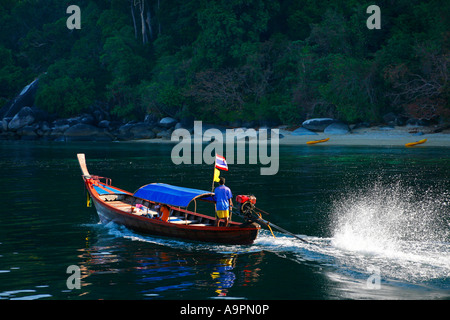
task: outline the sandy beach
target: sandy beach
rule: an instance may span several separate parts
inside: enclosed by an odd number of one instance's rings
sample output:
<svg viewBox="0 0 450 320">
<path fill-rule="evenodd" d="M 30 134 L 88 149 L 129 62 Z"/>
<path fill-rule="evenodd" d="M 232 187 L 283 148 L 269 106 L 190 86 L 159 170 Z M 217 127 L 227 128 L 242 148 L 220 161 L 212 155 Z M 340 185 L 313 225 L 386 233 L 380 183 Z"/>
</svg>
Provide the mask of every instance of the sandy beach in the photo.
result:
<svg viewBox="0 0 450 320">
<path fill-rule="evenodd" d="M 339 145 L 348 146 L 376 146 L 399 147 L 403 146 L 407 143 L 418 141 L 424 139 L 428 139 L 425 143 L 413 147 L 417 148 L 430 146 L 437 147 L 450 147 L 450 132 L 434 133 L 426 133 L 423 130 L 423 134 L 409 133 L 415 129 L 404 127 L 398 127 L 391 129 L 381 129 L 377 127 L 366 128 L 355 130 L 351 133 L 338 135 L 339 134 L 331 135 L 320 132 L 315 135 L 296 136 L 288 133 L 280 140 L 280 145 L 297 145 L 305 144 L 309 141 L 330 138 L 327 142 L 316 144 L 311 146 Z M 419 128 L 418 132 L 422 132 Z"/>
<path fill-rule="evenodd" d="M 450 130 L 446 130 L 440 133 L 427 133 L 430 129 L 415 127 L 406 127 L 385 128 L 381 127 L 360 128 L 347 134 L 326 134 L 318 131 L 316 135 L 295 135 L 289 130 L 279 128 L 279 132 L 281 136 L 279 140 L 280 145 L 306 145 L 307 141 L 319 140 L 329 138 L 327 142 L 310 145 L 310 147 L 335 146 L 375 146 L 398 147 L 405 147 L 406 143 L 418 141 L 424 139 L 428 139 L 424 144 L 413 146 L 413 148 L 434 147 L 450 147 Z M 132 141 L 139 143 L 177 143 L 180 141 L 173 141 L 166 139 L 144 139 Z"/>
</svg>

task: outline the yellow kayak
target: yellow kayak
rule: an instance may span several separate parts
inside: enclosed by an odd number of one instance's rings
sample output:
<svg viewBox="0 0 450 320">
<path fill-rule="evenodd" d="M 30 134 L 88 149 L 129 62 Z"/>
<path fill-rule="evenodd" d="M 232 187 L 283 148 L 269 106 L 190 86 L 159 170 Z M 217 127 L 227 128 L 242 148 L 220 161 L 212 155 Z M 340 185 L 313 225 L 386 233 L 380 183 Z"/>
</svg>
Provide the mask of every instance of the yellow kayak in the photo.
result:
<svg viewBox="0 0 450 320">
<path fill-rule="evenodd" d="M 428 139 L 423 139 L 415 142 L 407 143 L 404 145 L 407 147 L 415 146 L 416 145 L 425 143 L 427 140 Z"/>
<path fill-rule="evenodd" d="M 331 138 L 326 138 L 326 139 L 311 141 L 306 142 L 306 144 L 315 144 L 325 142 L 329 140 Z"/>
</svg>

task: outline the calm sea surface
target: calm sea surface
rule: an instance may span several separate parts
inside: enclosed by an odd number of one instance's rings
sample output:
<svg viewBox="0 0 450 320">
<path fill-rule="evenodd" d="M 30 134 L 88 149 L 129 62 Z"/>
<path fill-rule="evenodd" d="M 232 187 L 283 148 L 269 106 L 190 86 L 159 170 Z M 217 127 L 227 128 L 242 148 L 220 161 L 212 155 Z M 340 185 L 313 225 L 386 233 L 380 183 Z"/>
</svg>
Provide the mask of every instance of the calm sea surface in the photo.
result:
<svg viewBox="0 0 450 320">
<path fill-rule="evenodd" d="M 268 220 L 308 240 L 308 245 L 279 232 L 274 237 L 264 229 L 252 246 L 239 246 L 198 243 L 138 234 L 116 225 L 100 225 L 95 209 L 86 207 L 86 195 L 76 157 L 77 152 L 85 152 L 90 173 L 112 178 L 113 185 L 131 191 L 151 182 L 160 182 L 208 190 L 211 186 L 213 165 L 173 165 L 170 156 L 173 145 L 136 143 L 82 143 L 0 142 L 0 194 L 3 202 L 0 211 L 0 299 L 48 299 L 52 300 L 111 299 L 256 299 L 276 300 L 309 299 L 450 299 L 450 148 L 411 148 L 304 146 L 281 146 L 278 175 L 260 176 L 260 165 L 229 165 L 230 170 L 223 174 L 234 194 L 254 194 L 257 198 L 257 206 L 270 213 Z M 67 285 L 67 267 L 78 266 L 81 272 L 81 288 L 71 289 Z"/>
</svg>

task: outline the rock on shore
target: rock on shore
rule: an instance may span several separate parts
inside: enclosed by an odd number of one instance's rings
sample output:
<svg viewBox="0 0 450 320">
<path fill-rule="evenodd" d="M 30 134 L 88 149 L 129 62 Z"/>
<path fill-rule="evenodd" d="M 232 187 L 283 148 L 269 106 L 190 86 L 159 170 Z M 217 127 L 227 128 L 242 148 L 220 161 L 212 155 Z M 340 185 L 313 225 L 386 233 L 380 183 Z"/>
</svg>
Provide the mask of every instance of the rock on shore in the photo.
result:
<svg viewBox="0 0 450 320">
<path fill-rule="evenodd" d="M 115 138 L 108 132 L 104 130 L 89 124 L 79 123 L 69 128 L 64 132 L 64 136 L 66 141 L 111 141 Z"/>
<path fill-rule="evenodd" d="M 26 126 L 28 126 L 34 123 L 35 121 L 34 113 L 32 109 L 31 108 L 26 106 L 21 109 L 20 110 L 11 120 L 8 124 L 8 130 L 12 131 L 16 131 Z"/>
<path fill-rule="evenodd" d="M 324 131 L 326 127 L 335 122 L 336 122 L 336 120 L 331 118 L 313 118 L 315 119 L 310 119 L 303 122 L 302 125 L 305 128 L 312 131 Z"/>
<path fill-rule="evenodd" d="M 172 132 L 179 122 L 172 118 L 160 121 L 147 117 L 146 121 L 139 122 L 135 121 L 131 121 L 126 123 L 122 121 L 111 121 L 109 115 L 103 111 L 94 108 L 91 113 L 84 113 L 79 116 L 65 119 L 54 119 L 46 113 L 38 108 L 25 106 L 18 111 L 13 117 L 5 117 L 0 120 L 0 139 L 5 140 L 36 140 L 40 139 L 50 141 L 113 141 L 117 140 L 122 141 L 144 139 L 170 139 Z"/>
<path fill-rule="evenodd" d="M 92 106 L 84 113 L 78 116 L 65 119 L 59 119 L 34 106 L 34 98 L 39 81 L 36 79 L 22 90 L 19 95 L 0 110 L 0 140 L 31 140 L 64 141 L 120 141 L 150 139 L 170 140 L 173 130 L 181 128 L 192 130 L 194 118 L 175 119 L 171 117 L 160 118 L 154 114 L 147 114 L 143 121 L 133 121 L 115 120 L 104 107 L 100 105 Z M 303 122 L 301 126 L 293 131 L 286 130 L 288 126 L 280 126 L 280 139 L 287 135 L 294 136 L 316 135 L 322 133 L 329 135 L 342 135 L 373 126 L 368 123 L 351 124 L 351 130 L 349 125 L 333 118 L 313 118 Z M 380 130 L 384 128 L 390 129 L 396 126 L 402 126 L 410 129 L 411 133 L 417 133 L 418 127 L 428 126 L 429 133 L 444 131 L 443 125 L 439 126 L 435 121 L 420 119 L 408 119 L 403 116 L 390 113 L 383 117 L 384 121 Z M 228 128 L 244 127 L 244 129 L 264 126 L 263 122 L 240 120 L 229 122 L 229 126 L 203 124 L 203 130 L 210 128 L 215 128 L 223 132 Z"/>
<path fill-rule="evenodd" d="M 350 130 L 348 125 L 342 122 L 335 122 L 331 124 L 324 129 L 324 133 L 329 134 L 333 134 L 331 135 L 338 134 L 346 134 L 350 133 Z"/>
</svg>

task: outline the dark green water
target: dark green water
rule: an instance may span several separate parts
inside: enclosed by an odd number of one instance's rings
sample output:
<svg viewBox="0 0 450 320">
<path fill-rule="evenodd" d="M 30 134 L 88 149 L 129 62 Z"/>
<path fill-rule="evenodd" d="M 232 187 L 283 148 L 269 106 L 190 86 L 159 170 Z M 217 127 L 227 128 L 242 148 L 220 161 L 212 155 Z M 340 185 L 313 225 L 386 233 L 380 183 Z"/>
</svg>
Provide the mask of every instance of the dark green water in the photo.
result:
<svg viewBox="0 0 450 320">
<path fill-rule="evenodd" d="M 198 243 L 140 235 L 114 225 L 100 225 L 94 208 L 86 208 L 86 196 L 76 158 L 78 152 L 85 152 L 90 173 L 112 178 L 113 185 L 132 191 L 149 182 L 161 182 L 206 190 L 211 187 L 212 165 L 174 165 L 170 158 L 172 145 L 135 143 L 85 144 L 0 142 L 0 193 L 3 201 L 0 213 L 0 299 L 232 299 L 450 299 L 450 194 L 450 148 L 399 148 L 300 146 L 280 147 L 280 170 L 276 176 L 260 176 L 259 165 L 229 165 L 230 170 L 224 174 L 234 195 L 251 193 L 257 196 L 257 206 L 271 213 L 266 219 L 296 234 L 305 235 L 309 245 L 277 232 L 275 240 L 266 229 L 252 246 L 232 246 Z M 69 275 L 65 272 L 71 264 L 81 269 L 81 289 L 68 289 L 66 281 Z"/>
</svg>

